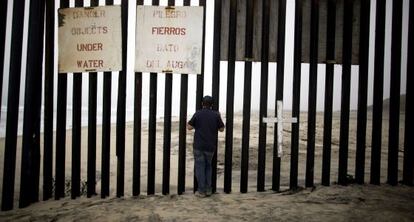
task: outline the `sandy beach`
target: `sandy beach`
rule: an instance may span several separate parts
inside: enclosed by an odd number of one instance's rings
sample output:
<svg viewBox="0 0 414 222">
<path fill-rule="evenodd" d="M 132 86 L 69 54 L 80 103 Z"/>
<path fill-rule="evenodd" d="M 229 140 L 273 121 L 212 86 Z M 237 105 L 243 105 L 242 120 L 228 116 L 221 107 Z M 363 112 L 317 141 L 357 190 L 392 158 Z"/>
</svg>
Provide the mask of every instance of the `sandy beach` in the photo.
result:
<svg viewBox="0 0 414 222">
<path fill-rule="evenodd" d="M 88 199 L 84 197 L 75 200 L 65 199 L 57 201 L 48 201 L 35 204 L 27 208 L 0 213 L 0 220 L 5 221 L 414 221 L 414 189 L 405 186 L 391 187 L 387 185 L 378 186 L 368 185 L 361 186 L 357 185 L 345 186 L 334 185 L 330 187 L 323 187 L 319 186 L 315 189 L 305 189 L 295 193 L 285 192 L 279 193 L 267 192 L 259 193 L 253 192 L 245 194 L 216 194 L 208 198 L 200 199 L 191 194 L 162 196 L 160 195 L 150 196 L 102 199 L 95 197 Z"/>
<path fill-rule="evenodd" d="M 383 185 L 355 185 L 341 186 L 334 184 L 337 180 L 340 113 L 334 113 L 333 120 L 331 172 L 331 187 L 320 186 L 321 180 L 323 133 L 323 112 L 317 115 L 315 158 L 315 188 L 304 188 L 306 164 L 306 124 L 307 118 L 305 112 L 300 115 L 299 172 L 298 178 L 300 189 L 293 192 L 289 190 L 290 154 L 290 125 L 286 123 L 284 133 L 284 147 L 281 166 L 281 192 L 277 193 L 270 191 L 272 172 L 273 138 L 274 129 L 269 126 L 267 132 L 266 161 L 266 192 L 256 192 L 258 135 L 258 113 L 252 114 L 251 119 L 248 194 L 239 193 L 242 117 L 240 113 L 236 113 L 234 121 L 232 194 L 223 194 L 224 150 L 224 133 L 219 133 L 217 193 L 211 197 L 200 199 L 193 195 L 193 181 L 192 132 L 187 132 L 186 167 L 186 192 L 182 195 L 177 195 L 178 145 L 178 119 L 174 117 L 172 123 L 170 196 L 161 196 L 163 125 L 161 118 L 157 123 L 156 182 L 156 195 L 146 196 L 147 166 L 147 154 L 148 124 L 144 120 L 142 129 L 141 196 L 132 197 L 132 151 L 133 123 L 127 123 L 126 136 L 125 197 L 115 199 L 116 183 L 115 124 L 111 132 L 111 172 L 110 197 L 105 199 L 95 196 L 87 199 L 85 195 L 74 200 L 67 197 L 60 200 L 42 201 L 23 209 L 18 209 L 18 203 L 21 147 L 17 148 L 17 158 L 15 197 L 15 210 L 0 213 L 0 221 L 174 221 L 320 221 L 414 221 L 414 188 L 401 185 L 395 186 Z M 355 169 L 356 112 L 351 112 L 348 160 L 348 174 L 353 177 Z M 86 182 L 87 150 L 87 128 L 82 128 L 81 180 Z M 387 136 L 382 136 L 381 183 L 386 183 L 388 145 Z M 96 191 L 100 194 L 101 154 L 101 127 L 97 128 L 97 182 Z M 368 120 L 365 182 L 369 182 L 371 130 L 371 117 L 369 113 Z M 70 181 L 71 147 L 71 131 L 67 130 L 66 179 Z M 399 179 L 402 175 L 404 114 L 402 112 L 400 125 Z M 384 113 L 383 134 L 388 136 L 388 116 Z M 3 167 L 4 155 L 3 150 L 0 154 L 0 167 Z M 4 148 L 4 137 L 0 142 L 0 146 Z M 21 137 L 17 143 L 21 146 Z M 42 196 L 42 189 L 40 189 L 40 199 Z"/>
</svg>

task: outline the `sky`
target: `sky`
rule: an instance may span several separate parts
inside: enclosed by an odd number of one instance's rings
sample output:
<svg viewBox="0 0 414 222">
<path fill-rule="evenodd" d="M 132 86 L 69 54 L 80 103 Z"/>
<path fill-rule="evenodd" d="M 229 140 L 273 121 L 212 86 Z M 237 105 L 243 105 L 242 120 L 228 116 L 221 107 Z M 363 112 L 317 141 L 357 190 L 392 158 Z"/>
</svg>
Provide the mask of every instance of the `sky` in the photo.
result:
<svg viewBox="0 0 414 222">
<path fill-rule="evenodd" d="M 294 0 L 287 0 L 285 58 L 284 101 L 284 109 L 290 110 L 292 105 L 293 48 L 294 24 Z M 135 25 L 135 7 L 136 1 L 129 1 L 129 9 L 127 77 L 127 99 L 126 116 L 128 122 L 133 120 L 134 71 Z M 204 95 L 211 95 L 212 75 L 212 64 L 214 0 L 207 0 L 206 17 L 206 36 L 205 59 L 204 88 Z M 8 70 L 10 50 L 12 0 L 8 3 L 7 28 L 5 60 L 1 110 L 0 131 L 0 136 L 4 136 L 4 132 L 6 119 L 8 83 Z M 384 99 L 389 97 L 391 37 L 392 0 L 387 0 L 386 15 L 386 36 L 384 66 Z M 408 11 L 409 0 L 404 0 L 403 15 L 402 60 L 401 94 L 405 94 L 406 86 L 406 70 Z M 370 44 L 368 99 L 368 105 L 372 104 L 373 75 L 375 19 L 375 0 L 372 0 L 371 11 Z M 237 62 L 235 76 L 235 112 L 242 112 L 243 102 L 243 88 L 244 62 Z M 26 62 L 27 32 L 28 16 L 26 16 L 23 49 L 19 120 L 19 130 L 21 131 L 23 114 L 24 92 Z M 260 99 L 260 63 L 254 62 L 253 66 L 252 79 L 252 111 L 258 111 Z M 269 115 L 274 114 L 276 83 L 276 64 L 272 62 L 269 66 L 269 78 L 268 105 Z M 220 68 L 220 111 L 225 115 L 226 109 L 227 62 L 222 61 Z M 307 111 L 309 64 L 302 64 L 301 93 L 301 111 Z M 319 64 L 318 69 L 317 111 L 323 111 L 324 103 L 325 65 Z M 336 64 L 335 68 L 333 109 L 336 111 L 340 110 L 341 66 Z M 157 117 L 163 117 L 164 97 L 164 86 L 165 74 L 158 74 L 157 109 Z M 179 113 L 180 74 L 173 74 L 173 98 L 172 115 L 176 117 Z M 188 116 L 195 112 L 196 76 L 190 74 L 188 92 Z M 87 122 L 88 98 L 88 74 L 84 73 L 83 77 L 82 98 L 82 122 L 85 126 Z M 351 110 L 357 109 L 357 97 L 358 83 L 358 66 L 353 66 L 351 80 Z M 148 119 L 149 89 L 149 74 L 143 73 L 143 98 L 142 103 L 143 119 Z M 112 77 L 112 121 L 116 122 L 116 114 L 118 83 L 118 72 L 113 72 Z M 102 120 L 102 103 L 103 73 L 98 74 L 98 125 Z M 72 85 L 72 75 L 68 73 L 68 114 L 68 127 L 71 127 Z M 55 76 L 55 110 L 56 108 L 56 94 L 57 76 Z M 27 0 L 25 10 L 28 15 L 29 0 Z M 167 5 L 167 0 L 160 0 L 160 5 Z M 176 0 L 176 5 L 183 5 L 183 0 Z M 151 5 L 151 0 L 145 0 L 145 5 Z M 58 50 L 56 46 L 55 52 L 57 65 Z M 198 5 L 198 1 L 192 0 L 192 5 Z M 89 0 L 85 0 L 85 5 L 89 6 Z M 120 4 L 120 0 L 115 0 L 115 4 Z M 57 47 L 58 41 L 57 36 L 55 42 Z M 71 7 L 75 3 L 71 1 Z M 101 0 L 100 5 L 105 1 Z"/>
</svg>

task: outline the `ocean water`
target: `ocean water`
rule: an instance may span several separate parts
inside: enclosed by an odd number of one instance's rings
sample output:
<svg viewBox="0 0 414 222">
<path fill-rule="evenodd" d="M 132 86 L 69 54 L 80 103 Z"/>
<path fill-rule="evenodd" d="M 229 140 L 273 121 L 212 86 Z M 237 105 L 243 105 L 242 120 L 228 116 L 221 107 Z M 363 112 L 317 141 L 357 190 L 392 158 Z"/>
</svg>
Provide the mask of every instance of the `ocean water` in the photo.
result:
<svg viewBox="0 0 414 222">
<path fill-rule="evenodd" d="M 5 137 L 6 133 L 7 112 L 6 108 L 2 108 L 1 112 L 0 129 L 0 138 Z M 18 135 L 21 136 L 23 131 L 24 113 L 23 107 L 19 107 L 18 126 Z M 66 114 L 66 129 L 72 129 L 72 107 L 68 107 Z M 81 124 L 82 128 L 83 127 L 88 125 L 88 111 L 87 107 L 82 107 Z M 132 122 L 134 119 L 134 114 L 133 109 L 126 109 L 126 122 Z M 98 126 L 102 125 L 102 109 L 98 109 L 96 116 L 97 124 Z M 144 120 L 148 119 L 149 112 L 147 108 L 142 108 L 142 119 Z M 116 123 L 116 116 L 117 110 L 112 108 L 111 113 L 111 123 Z M 44 127 L 43 114 L 43 110 L 42 108 L 41 128 L 41 132 L 43 132 Z M 56 129 L 56 110 L 53 115 L 54 115 L 54 132 Z"/>
</svg>

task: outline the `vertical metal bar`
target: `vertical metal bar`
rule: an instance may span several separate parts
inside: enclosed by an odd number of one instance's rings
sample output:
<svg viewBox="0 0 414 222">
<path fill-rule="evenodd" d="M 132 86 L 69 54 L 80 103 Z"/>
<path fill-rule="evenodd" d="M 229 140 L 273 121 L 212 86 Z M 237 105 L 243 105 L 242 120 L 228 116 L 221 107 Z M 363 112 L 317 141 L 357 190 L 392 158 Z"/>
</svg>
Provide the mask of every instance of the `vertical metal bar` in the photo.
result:
<svg viewBox="0 0 414 222">
<path fill-rule="evenodd" d="M 414 125 L 412 116 L 406 113 L 413 113 L 413 100 L 413 90 L 414 78 L 414 64 L 409 61 L 414 61 L 414 41 L 408 41 L 407 58 L 407 65 L 406 96 L 405 119 L 405 132 L 404 151 L 403 174 L 403 183 L 407 185 L 413 185 L 414 163 L 414 139 L 412 136 L 408 136 L 414 131 L 413 126 Z M 414 39 L 414 3 L 410 1 L 409 10 L 409 18 L 408 39 Z"/>
<path fill-rule="evenodd" d="M 2 50 L 0 50 L 0 67 L 3 67 L 1 68 L 0 69 L 0 104 L 2 104 L 2 100 L 3 82 L 3 78 L 4 72 L 3 74 L 4 60 L 5 49 L 6 29 L 6 25 L 7 19 L 1 19 L 0 22 L 0 48 L 2 48 Z M 7 15 L 7 9 L 8 1 L 1 1 L 0 4 L 0 14 L 5 15 Z M 0 118 L 1 116 L 1 110 L 0 112 Z M 3 179 L 3 183 L 4 185 L 4 181 Z M 12 208 L 13 207 L 9 208 L 12 209 Z M 2 209 L 3 211 L 3 206 Z"/>
<path fill-rule="evenodd" d="M 391 55 L 391 72 L 390 95 L 389 125 L 388 164 L 387 183 L 391 185 L 398 185 L 398 161 L 399 143 L 400 97 L 401 64 L 402 19 L 402 14 L 403 1 L 393 1 L 392 24 L 392 32 Z"/>
<path fill-rule="evenodd" d="M 91 197 L 92 195 L 96 195 L 96 123 L 97 101 L 97 73 L 92 71 L 89 75 L 89 98 L 88 121 L 88 143 L 87 166 L 87 197 Z"/>
<path fill-rule="evenodd" d="M 156 99 L 157 91 L 157 73 L 150 73 L 150 93 L 149 116 L 149 126 L 148 153 L 148 157 L 147 190 L 147 194 L 150 195 L 154 194 L 155 190 L 154 185 L 155 187 L 155 167 L 156 137 L 156 103 L 157 97 Z"/>
<path fill-rule="evenodd" d="M 236 48 L 237 14 L 237 0 L 230 0 L 229 25 L 229 37 L 228 42 L 229 46 L 228 55 L 228 66 L 227 89 L 226 112 L 226 123 L 225 146 L 225 157 L 224 180 L 224 193 L 231 193 L 232 173 L 232 164 L 233 142 L 233 131 L 234 99 L 234 88 L 235 66 Z"/>
<path fill-rule="evenodd" d="M 111 88 L 112 72 L 104 72 L 103 100 L 102 133 L 102 144 L 101 167 L 101 198 L 105 198 L 105 197 L 109 196 L 110 176 L 110 148 L 111 114 Z"/>
<path fill-rule="evenodd" d="M 133 196 L 138 196 L 140 193 L 141 159 L 141 128 L 142 120 L 141 122 L 142 116 L 142 72 L 135 72 L 135 84 L 134 107 L 134 130 L 133 135 L 134 133 L 133 140 L 133 183 L 132 187 L 133 191 Z M 141 0 L 137 0 L 137 5 L 143 5 L 145 1 Z"/>
<path fill-rule="evenodd" d="M 112 72 L 104 72 L 103 93 L 103 110 L 102 119 L 103 117 L 102 124 L 102 139 L 101 170 L 101 198 L 104 198 L 109 195 L 110 181 L 110 151 L 111 117 L 111 92 Z M 113 5 L 113 0 L 106 0 L 105 3 L 107 5 Z"/>
<path fill-rule="evenodd" d="M 336 19 L 336 0 L 328 0 L 327 5 L 327 36 L 326 59 L 326 67 L 325 90 L 324 119 L 323 150 L 322 175 L 322 185 L 327 186 L 331 185 L 330 184 L 331 146 L 332 137 L 332 126 L 333 88 L 334 72 L 335 50 L 335 41 Z"/>
<path fill-rule="evenodd" d="M 46 1 L 46 16 L 45 39 L 45 77 L 44 114 L 44 143 L 43 182 L 43 200 L 47 200 L 52 197 L 53 177 L 53 172 L 52 174 L 53 166 L 53 117 L 54 109 L 53 111 L 54 95 L 54 73 L 55 75 L 54 66 L 54 53 L 55 47 L 54 43 L 55 29 L 55 1 Z"/>
<path fill-rule="evenodd" d="M 206 21 L 204 18 L 203 23 L 203 29 L 202 46 L 201 73 L 200 75 L 197 75 L 196 86 L 197 84 L 196 91 L 196 110 L 198 110 L 202 108 L 202 104 L 201 103 L 203 95 L 204 87 L 203 89 L 204 68 L 205 48 L 205 23 Z M 200 0 L 199 3 L 199 5 L 204 6 L 203 11 L 203 17 L 205 18 L 206 16 L 205 0 Z"/>
<path fill-rule="evenodd" d="M 284 80 L 285 51 L 285 28 L 286 6 L 286 0 L 279 0 L 278 31 L 277 54 L 277 72 L 276 93 L 275 110 L 277 110 L 277 100 L 283 100 Z M 278 139 L 277 132 L 275 129 L 274 133 L 273 159 L 272 184 L 272 191 L 280 191 L 280 176 L 281 160 L 278 156 L 277 149 Z M 277 122 L 274 127 L 277 129 Z"/>
<path fill-rule="evenodd" d="M 57 106 L 57 118 L 56 141 L 56 155 L 55 162 L 56 169 L 55 178 L 56 176 L 55 185 L 55 199 L 59 199 L 65 196 L 65 172 L 66 132 L 67 93 L 67 73 L 58 73 Z M 69 8 L 69 0 L 60 0 L 60 8 Z"/>
<path fill-rule="evenodd" d="M 58 96 L 57 105 L 57 119 L 56 142 L 56 157 L 55 162 L 56 168 L 55 177 L 56 175 L 55 186 L 55 199 L 59 199 L 65 196 L 65 164 L 66 132 L 66 116 L 67 94 L 67 73 L 58 73 L 58 87 L 57 98 Z"/>
<path fill-rule="evenodd" d="M 120 197 L 124 196 L 125 158 L 125 123 L 126 101 L 126 89 L 127 67 L 127 46 L 128 24 L 128 0 L 121 0 L 121 9 L 122 31 L 122 69 L 119 73 L 118 92 L 117 117 L 116 138 L 116 153 L 118 162 L 117 163 L 117 192 L 116 196 Z"/>
<path fill-rule="evenodd" d="M 202 55 L 201 74 L 197 76 L 197 80 L 196 99 L 196 110 L 198 110 L 202 108 L 202 106 L 201 102 L 203 95 L 204 72 L 205 44 L 205 37 L 206 23 L 206 19 L 204 19 L 203 22 L 202 53 Z M 206 18 L 206 1 L 204 0 L 200 0 L 199 3 L 200 6 L 204 6 L 203 11 L 203 17 Z M 215 184 L 216 186 L 216 180 L 215 175 L 213 175 L 212 181 L 213 185 L 212 190 L 213 194 L 216 190 Z M 196 191 L 198 186 L 197 181 L 195 175 L 193 179 L 194 183 L 194 189 L 192 190 Z M 217 153 L 217 151 L 213 157 L 213 165 L 215 164 L 216 164 Z M 212 174 L 216 174 L 214 167 L 214 165 L 213 167 Z"/>
<path fill-rule="evenodd" d="M 72 119 L 73 123 L 72 132 L 72 159 L 71 190 L 71 198 L 74 199 L 80 195 L 80 165 L 81 151 L 80 153 L 81 145 L 81 105 L 81 101 L 82 87 L 82 73 L 73 73 L 73 115 Z"/>
<path fill-rule="evenodd" d="M 134 109 L 134 126 L 133 149 L 133 196 L 138 196 L 140 193 L 141 159 L 141 133 L 142 103 L 142 72 L 135 72 L 135 86 Z"/>
<path fill-rule="evenodd" d="M 162 190 L 163 195 L 169 194 L 170 176 L 170 161 L 171 139 L 171 115 L 172 99 L 172 95 L 173 73 L 165 73 L 165 90 L 164 113 L 164 130 L 163 153 L 163 167 Z M 175 6 L 175 0 L 168 0 L 168 6 Z"/>
<path fill-rule="evenodd" d="M 72 163 L 71 186 L 72 184 L 71 191 L 71 198 L 74 199 L 80 195 L 80 175 L 81 143 L 81 116 L 82 100 L 79 98 L 82 98 L 82 73 L 73 73 L 73 90 L 72 103 L 73 107 L 72 114 L 73 115 L 72 120 L 73 124 L 72 131 Z M 75 7 L 83 7 L 83 0 L 75 0 Z"/>
<path fill-rule="evenodd" d="M 150 88 L 149 111 L 149 124 L 148 131 L 149 129 L 148 138 L 149 136 L 148 143 L 148 162 L 147 185 L 147 194 L 150 195 L 154 194 L 155 190 L 155 163 L 156 157 L 155 159 L 156 149 L 156 115 L 157 93 L 157 73 L 150 73 Z M 159 0 L 152 0 L 152 5 L 159 5 Z"/>
<path fill-rule="evenodd" d="M 171 139 L 171 118 L 172 96 L 172 89 L 173 73 L 165 73 L 165 93 L 164 116 L 164 130 L 163 153 L 163 169 L 162 192 L 163 195 L 169 194 L 170 174 L 170 161 Z"/>
<path fill-rule="evenodd" d="M 361 20 L 360 25 L 360 30 L 359 61 L 359 70 L 358 101 L 357 134 L 356 162 L 355 173 L 355 178 L 357 183 L 362 184 L 364 183 L 365 165 L 366 136 L 367 114 L 367 104 L 368 72 L 369 40 L 370 6 L 370 0 L 362 0 L 361 3 L 360 16 Z"/>
<path fill-rule="evenodd" d="M 2 50 L 0 50 L 0 67 L 3 67 L 1 68 L 0 69 L 0 104 L 2 104 L 2 96 L 3 82 L 3 78 L 4 72 L 3 74 L 4 61 L 5 47 L 6 29 L 6 25 L 7 19 L 1 19 L 0 22 L 0 48 L 2 48 Z M 1 1 L 0 4 L 0 14 L 6 16 L 7 14 L 8 1 Z M 1 111 L 0 113 L 0 118 L 1 116 Z"/>
<path fill-rule="evenodd" d="M 241 154 L 241 166 L 240 189 L 240 193 L 246 193 L 248 185 L 248 175 L 249 153 L 249 146 L 250 126 L 251 104 L 251 90 L 252 68 L 252 62 L 251 58 L 253 57 L 253 27 L 254 9 L 252 0 L 247 0 L 246 9 L 246 20 L 245 43 L 245 59 L 246 57 L 245 66 L 244 88 L 243 105 L 242 141 Z"/>
<path fill-rule="evenodd" d="M 13 1 L 13 21 L 11 41 L 10 65 L 9 70 L 9 85 L 8 94 L 7 115 L 6 136 L 5 143 L 3 183 L 2 200 L 2 210 L 10 210 L 13 208 L 14 186 L 15 179 L 16 157 L 17 130 L 18 124 L 18 114 L 20 83 L 21 67 L 22 51 L 23 33 L 24 7 L 24 1 Z"/>
<path fill-rule="evenodd" d="M 376 19 L 375 46 L 374 76 L 374 87 L 372 131 L 371 167 L 370 184 L 380 185 L 381 152 L 382 128 L 383 99 L 384 65 L 385 24 L 385 16 L 386 4 L 385 0 L 377 0 L 376 5 Z"/>
<path fill-rule="evenodd" d="M 43 1 L 30 1 L 29 17 L 28 44 L 25 89 L 23 136 L 20 187 L 20 192 L 19 207 L 22 208 L 38 201 L 39 187 L 40 163 L 40 128 L 41 106 L 43 51 L 44 18 L 45 2 Z"/>
<path fill-rule="evenodd" d="M 178 178 L 178 194 L 182 194 L 184 192 L 185 188 L 185 172 L 186 138 L 186 125 L 187 111 L 188 89 L 188 75 L 186 74 L 182 74 L 181 76 L 181 80 L 180 99 L 181 97 L 180 105 L 180 109 L 179 142 L 179 147 Z"/>
<path fill-rule="evenodd" d="M 141 161 L 141 131 L 142 105 L 142 72 L 135 72 L 135 86 L 134 109 L 134 125 L 133 148 L 133 196 L 138 196 L 140 193 Z"/>
<path fill-rule="evenodd" d="M 345 0 L 344 5 L 344 14 L 343 21 L 344 19 L 343 34 L 343 64 L 342 68 L 341 107 L 340 130 L 339 160 L 338 169 L 338 184 L 343 185 L 347 184 L 348 156 L 349 130 L 349 120 L 350 98 L 351 65 L 352 53 L 352 34 L 353 12 L 353 0 Z"/>
<path fill-rule="evenodd" d="M 149 116 L 149 124 L 148 155 L 148 163 L 147 194 L 149 195 L 154 194 L 155 178 L 155 163 L 156 129 L 156 103 L 157 97 L 156 99 L 157 85 L 157 73 L 151 73 L 150 76 L 150 93 Z"/>
<path fill-rule="evenodd" d="M 213 105 L 213 109 L 217 111 L 219 110 L 219 96 L 220 74 L 220 64 L 221 44 L 220 40 L 221 34 L 221 22 L 222 0 L 215 0 L 214 5 L 214 24 L 213 47 L 212 70 L 212 96 L 214 101 Z M 217 150 L 213 156 L 212 167 L 212 190 L 213 194 L 216 190 L 217 182 L 217 155 L 219 147 L 217 145 Z M 216 145 L 218 142 L 216 140 Z"/>
<path fill-rule="evenodd" d="M 307 147 L 306 172 L 306 181 L 305 183 L 306 187 L 314 187 L 314 164 L 315 142 L 316 118 L 317 77 L 318 55 L 318 45 L 319 23 L 319 0 L 311 0 L 311 16 L 310 51 L 309 80 L 308 108 L 308 116 Z"/>
<path fill-rule="evenodd" d="M 292 123 L 291 146 L 291 158 L 290 165 L 291 163 L 290 176 L 290 189 L 297 189 L 298 185 L 298 173 L 299 139 L 300 99 L 300 84 L 301 76 L 302 38 L 302 0 L 295 0 L 295 18 L 294 51 L 293 84 L 293 91 L 292 98 L 293 96 L 292 107 L 292 117 L 297 117 L 297 124 Z"/>
<path fill-rule="evenodd" d="M 92 195 L 96 195 L 96 124 L 97 102 L 97 73 L 92 71 L 89 75 L 89 102 L 88 107 L 89 105 L 88 112 L 88 139 L 87 176 L 87 197 L 91 197 Z M 99 0 L 91 0 L 90 4 L 91 8 L 99 5 Z"/>
<path fill-rule="evenodd" d="M 186 135 L 187 113 L 188 91 L 188 74 L 182 74 L 181 77 L 180 100 L 180 105 L 179 138 L 179 146 L 178 169 L 178 181 L 177 192 L 180 196 L 185 190 L 185 186 L 186 158 Z M 184 0 L 184 6 L 190 6 L 190 0 Z"/>
<path fill-rule="evenodd" d="M 269 26 L 270 4 L 270 0 L 263 0 L 262 31 L 262 39 L 261 62 L 261 75 L 260 92 L 259 131 L 258 159 L 258 166 L 257 187 L 257 191 L 261 192 L 265 190 L 265 170 L 266 148 L 266 125 L 263 121 L 263 118 L 267 116 L 268 80 L 269 45 Z"/>
</svg>

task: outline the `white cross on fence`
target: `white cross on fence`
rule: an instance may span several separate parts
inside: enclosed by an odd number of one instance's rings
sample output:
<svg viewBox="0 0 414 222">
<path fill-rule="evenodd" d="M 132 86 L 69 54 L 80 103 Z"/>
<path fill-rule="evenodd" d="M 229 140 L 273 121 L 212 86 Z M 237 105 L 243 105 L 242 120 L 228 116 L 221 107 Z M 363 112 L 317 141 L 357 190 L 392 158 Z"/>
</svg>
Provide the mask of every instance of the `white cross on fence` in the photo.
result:
<svg viewBox="0 0 414 222">
<path fill-rule="evenodd" d="M 278 157 L 281 157 L 283 150 L 282 152 L 283 138 L 283 124 L 286 123 L 297 123 L 297 119 L 296 117 L 288 118 L 283 118 L 283 102 L 280 100 L 278 100 L 277 103 L 277 114 L 276 118 L 268 117 L 263 117 L 263 123 L 278 123 L 277 128 L 278 148 Z"/>
</svg>

